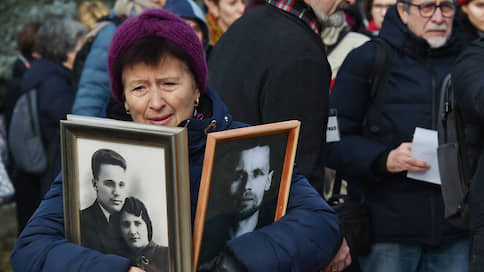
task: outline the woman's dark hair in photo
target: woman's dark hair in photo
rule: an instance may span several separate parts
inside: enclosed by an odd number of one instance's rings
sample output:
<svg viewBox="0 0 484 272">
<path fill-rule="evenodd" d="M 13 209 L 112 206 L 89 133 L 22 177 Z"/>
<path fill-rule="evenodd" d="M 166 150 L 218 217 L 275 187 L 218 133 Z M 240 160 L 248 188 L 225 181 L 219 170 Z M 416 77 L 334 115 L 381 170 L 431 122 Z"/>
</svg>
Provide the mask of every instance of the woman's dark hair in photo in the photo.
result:
<svg viewBox="0 0 484 272">
<path fill-rule="evenodd" d="M 143 202 L 138 199 L 134 197 L 129 197 L 125 199 L 125 202 L 118 215 L 118 220 L 116 221 L 120 222 L 120 218 L 122 213 L 128 213 L 138 217 L 142 216 L 141 217 L 142 219 L 146 224 L 148 232 L 148 241 L 151 242 L 153 234 L 153 232 L 152 223 L 147 210 Z"/>
</svg>

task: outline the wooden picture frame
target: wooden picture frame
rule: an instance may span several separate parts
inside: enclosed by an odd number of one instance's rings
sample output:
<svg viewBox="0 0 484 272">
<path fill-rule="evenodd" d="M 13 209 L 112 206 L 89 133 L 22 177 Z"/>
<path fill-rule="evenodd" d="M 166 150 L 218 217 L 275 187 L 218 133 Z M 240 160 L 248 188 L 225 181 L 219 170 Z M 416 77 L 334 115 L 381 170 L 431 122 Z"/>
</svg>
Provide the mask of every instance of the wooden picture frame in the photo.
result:
<svg viewBox="0 0 484 272">
<path fill-rule="evenodd" d="M 104 253 L 120 255 L 129 258 L 133 264 L 145 269 L 153 266 L 160 271 L 181 272 L 190 271 L 192 266 L 192 253 L 187 132 L 185 128 L 149 125 L 108 119 L 69 115 L 67 120 L 61 121 L 61 135 L 65 229 L 66 239 L 76 244 L 98 250 Z M 139 229 L 129 229 L 136 225 L 141 225 Z"/>
<path fill-rule="evenodd" d="M 194 272 L 200 263 L 207 262 L 216 255 L 227 241 L 245 232 L 251 231 L 258 228 L 276 221 L 285 214 L 291 181 L 300 127 L 300 121 L 288 121 L 216 132 L 208 134 L 194 227 L 193 240 Z M 242 222 L 253 221 L 251 228 L 241 228 Z"/>
</svg>

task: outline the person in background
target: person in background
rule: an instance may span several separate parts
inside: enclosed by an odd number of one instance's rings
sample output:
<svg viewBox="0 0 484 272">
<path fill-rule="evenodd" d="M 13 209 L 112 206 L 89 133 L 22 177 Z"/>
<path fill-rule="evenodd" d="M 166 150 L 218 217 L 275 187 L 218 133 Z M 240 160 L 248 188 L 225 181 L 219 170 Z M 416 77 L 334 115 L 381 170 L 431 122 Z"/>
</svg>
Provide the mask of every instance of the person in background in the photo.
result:
<svg viewBox="0 0 484 272">
<path fill-rule="evenodd" d="M 190 204 L 193 224 L 196 211 L 207 133 L 245 127 L 246 125 L 232 120 L 229 112 L 214 90 L 207 87 L 207 67 L 202 45 L 190 26 L 178 16 L 162 9 L 149 9 L 140 15 L 128 19 L 118 27 L 111 43 L 108 56 L 108 65 L 112 94 L 128 111 L 134 122 L 164 126 L 187 127 L 188 138 L 190 186 Z M 219 271 L 230 264 L 232 268 L 227 271 L 286 271 L 290 268 L 295 271 L 317 271 L 327 266 L 341 241 L 336 214 L 311 186 L 305 177 L 299 174 L 296 168 L 293 175 L 286 214 L 275 223 L 231 240 L 213 262 L 207 265 L 205 271 Z M 59 175 L 41 205 L 16 243 L 11 259 L 12 268 L 18 272 L 55 271 L 139 271 L 129 259 L 113 255 L 106 255 L 94 250 L 76 245 L 65 240 L 62 186 L 62 179 Z"/>
<path fill-rule="evenodd" d="M 125 19 L 140 13 L 148 8 L 162 8 L 167 0 L 117 0 L 109 17 L 110 21 L 103 21 L 94 26 L 87 36 L 87 38 L 94 36 L 94 39 L 82 69 L 80 77 L 79 84 L 72 109 L 73 114 L 101 117 L 105 117 L 108 110 L 108 105 L 112 102 L 109 87 L 109 77 L 107 73 L 107 65 L 106 61 L 108 48 L 117 26 Z"/>
<path fill-rule="evenodd" d="M 209 57 L 209 82 L 217 91 L 230 110 L 235 119 L 254 125 L 294 119 L 302 121 L 301 130 L 296 157 L 296 164 L 317 191 L 323 196 L 326 139 L 326 131 L 328 116 L 328 100 L 331 77 L 331 71 L 324 46 L 321 40 L 321 32 L 325 27 L 342 25 L 345 21 L 345 9 L 354 1 L 350 0 L 294 0 L 290 1 L 274 0 L 267 0 L 266 5 L 244 15 L 230 27 L 212 50 Z M 338 263 L 329 264 L 330 269 L 340 270 L 349 265 L 350 259 L 347 248 L 343 243 L 343 256 Z"/>
<path fill-rule="evenodd" d="M 321 36 L 326 47 L 327 58 L 331 68 L 332 76 L 330 90 L 331 91 L 338 72 L 346 57 L 351 50 L 360 46 L 370 39 L 370 38 L 360 33 L 351 31 L 350 26 L 345 21 L 342 25 L 338 26 L 329 26 L 324 28 L 321 33 Z"/>
<path fill-rule="evenodd" d="M 379 35 L 388 46 L 390 61 L 387 66 L 388 76 L 382 91 L 384 96 L 381 106 L 370 96 L 374 63 L 377 48 L 374 43 L 367 43 L 349 53 L 339 72 L 331 96 L 330 107 L 336 109 L 341 140 L 328 144 L 328 166 L 336 170 L 348 183 L 348 196 L 357 202 L 363 195 L 369 211 L 371 246 L 369 255 L 358 257 L 363 272 L 391 271 L 396 272 L 429 271 L 442 272 L 467 271 L 469 242 L 467 232 L 458 229 L 445 220 L 441 188 L 437 185 L 407 177 L 407 171 L 424 172 L 430 165 L 412 155 L 412 139 L 416 128 L 436 129 L 438 109 L 438 99 L 444 77 L 451 71 L 460 48 L 453 25 L 456 6 L 453 0 L 400 0 L 397 4 L 389 8 Z M 374 125 L 379 120 L 379 131 L 374 131 L 365 124 Z M 373 112 L 379 113 L 377 117 L 371 119 Z"/>
<path fill-rule="evenodd" d="M 265 6 L 246 14 L 231 27 L 213 49 L 209 57 L 209 82 L 218 92 L 235 118 L 253 125 L 295 119 L 302 121 L 301 131 L 296 158 L 296 163 L 318 192 L 322 193 L 323 189 L 325 136 L 328 116 L 328 100 L 331 72 L 324 45 L 321 40 L 321 31 L 330 26 L 341 26 L 345 21 L 344 8 L 349 5 L 344 0 L 303 0 L 289 1 L 286 6 L 286 1 L 268 0 Z"/>
<path fill-rule="evenodd" d="M 37 98 L 37 108 L 39 116 L 39 123 L 44 146 L 49 159 L 47 171 L 39 176 L 24 174 L 28 177 L 16 180 L 15 185 L 17 196 L 17 210 L 19 230 L 24 228 L 28 220 L 39 204 L 43 196 L 48 189 L 53 178 L 52 172 L 58 173 L 60 169 L 60 131 L 59 121 L 66 118 L 66 114 L 70 113 L 74 97 L 74 91 L 72 87 L 72 75 L 71 71 L 75 56 L 83 36 L 87 31 L 86 27 L 78 21 L 67 19 L 47 19 L 37 31 L 35 38 L 35 49 L 42 57 L 33 63 L 30 69 L 25 72 L 20 85 L 21 94 L 36 88 Z"/>
<path fill-rule="evenodd" d="M 210 46 L 214 46 L 218 41 L 225 31 L 238 19 L 243 15 L 245 9 L 247 4 L 247 0 L 205 0 L 205 4 L 208 10 L 206 17 L 210 33 Z"/>
<path fill-rule="evenodd" d="M 457 59 L 452 75 L 455 100 L 465 122 L 466 129 L 466 138 L 467 150 L 471 149 L 478 154 L 477 164 L 475 168 L 468 162 L 470 167 L 475 170 L 471 183 L 467 200 L 469 204 L 469 215 L 470 231 L 471 235 L 469 272 L 476 272 L 481 271 L 484 266 L 484 218 L 483 214 L 484 210 L 484 151 L 483 147 L 484 123 L 484 115 L 482 109 L 484 105 L 484 71 L 481 66 L 484 62 L 484 37 L 481 37 L 464 49 Z M 473 128 L 474 135 L 468 135 L 469 128 Z"/>
<path fill-rule="evenodd" d="M 464 46 L 477 39 L 484 36 L 484 0 L 458 0 L 459 8 L 456 18 L 458 24 L 458 28 L 459 34 Z"/>
<path fill-rule="evenodd" d="M 365 30 L 371 35 L 369 36 L 377 37 L 382 26 L 385 15 L 389 7 L 396 4 L 396 0 L 365 0 L 365 13 L 368 20 L 368 24 Z"/>
<path fill-rule="evenodd" d="M 5 128 L 8 136 L 9 124 L 15 103 L 20 95 L 20 82 L 24 74 L 31 66 L 34 60 L 40 57 L 39 53 L 35 49 L 35 35 L 42 24 L 42 20 L 30 22 L 24 25 L 17 36 L 17 49 L 19 52 L 12 69 L 12 78 L 8 84 L 7 90 L 2 107 L 5 119 Z M 9 174 L 13 177 L 15 176 L 14 169 L 9 167 Z"/>
<path fill-rule="evenodd" d="M 98 1 L 85 1 L 80 4 L 77 10 L 77 17 L 80 22 L 86 25 L 89 31 L 91 30 L 93 25 L 98 22 L 98 20 L 108 15 L 109 15 L 110 11 L 108 7 L 102 2 Z"/>
<path fill-rule="evenodd" d="M 34 21 L 24 25 L 17 37 L 17 48 L 19 53 L 13 67 L 13 71 L 12 76 L 15 78 L 21 79 L 26 70 L 30 68 L 31 65 L 34 60 L 41 56 L 35 50 L 35 35 L 42 24 L 42 21 Z"/>
<path fill-rule="evenodd" d="M 167 0 L 164 9 L 169 11 L 179 16 L 185 20 L 192 28 L 195 32 L 206 50 L 208 49 L 210 39 L 208 27 L 202 9 L 192 0 Z"/>
<path fill-rule="evenodd" d="M 17 39 L 17 48 L 19 52 L 16 60 L 13 66 L 12 77 L 7 83 L 7 87 L 1 108 L 2 114 L 1 124 L 4 134 L 1 134 L 5 145 L 3 150 L 7 150 L 7 155 L 4 159 L 5 167 L 13 184 L 29 184 L 29 180 L 31 180 L 32 176 L 20 170 L 14 163 L 12 155 L 8 150 L 7 145 L 7 137 L 10 127 L 10 122 L 16 101 L 21 96 L 20 83 L 24 74 L 31 66 L 34 61 L 41 56 L 35 49 L 35 35 L 42 24 L 42 21 L 33 21 L 24 25 L 18 34 Z M 27 186 L 24 190 L 14 195 L 14 199 L 17 203 L 17 210 L 18 234 L 22 230 L 26 222 L 38 203 L 30 202 L 30 195 L 36 195 L 38 189 Z"/>
</svg>

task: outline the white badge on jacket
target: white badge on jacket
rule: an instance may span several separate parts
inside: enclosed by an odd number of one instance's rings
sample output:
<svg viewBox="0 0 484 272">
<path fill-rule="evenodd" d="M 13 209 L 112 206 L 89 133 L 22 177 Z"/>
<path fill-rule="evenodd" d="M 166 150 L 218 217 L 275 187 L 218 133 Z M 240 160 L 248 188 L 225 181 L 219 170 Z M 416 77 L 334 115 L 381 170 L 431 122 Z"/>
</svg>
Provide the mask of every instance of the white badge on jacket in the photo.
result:
<svg viewBox="0 0 484 272">
<path fill-rule="evenodd" d="M 328 120 L 326 132 L 326 142 L 328 143 L 335 142 L 339 142 L 340 140 L 340 136 L 338 124 L 337 115 L 337 110 L 333 108 L 331 108 L 330 110 L 329 108 Z"/>
</svg>

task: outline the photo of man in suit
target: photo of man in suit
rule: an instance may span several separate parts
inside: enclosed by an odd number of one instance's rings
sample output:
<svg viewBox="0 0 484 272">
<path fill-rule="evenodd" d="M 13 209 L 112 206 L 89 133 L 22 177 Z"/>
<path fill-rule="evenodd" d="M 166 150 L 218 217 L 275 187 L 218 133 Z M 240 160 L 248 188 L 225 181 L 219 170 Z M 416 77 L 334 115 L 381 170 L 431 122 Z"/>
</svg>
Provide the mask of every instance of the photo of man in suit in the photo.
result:
<svg viewBox="0 0 484 272">
<path fill-rule="evenodd" d="M 114 253 L 119 247 L 119 237 L 113 228 L 110 223 L 111 216 L 120 211 L 127 196 L 127 187 L 125 175 L 127 165 L 125 160 L 121 155 L 114 151 L 109 149 L 99 149 L 92 155 L 91 162 L 92 176 L 93 174 L 92 184 L 96 193 L 96 199 L 92 205 L 80 211 L 81 235 L 82 245 L 99 251 L 105 253 Z"/>
</svg>

